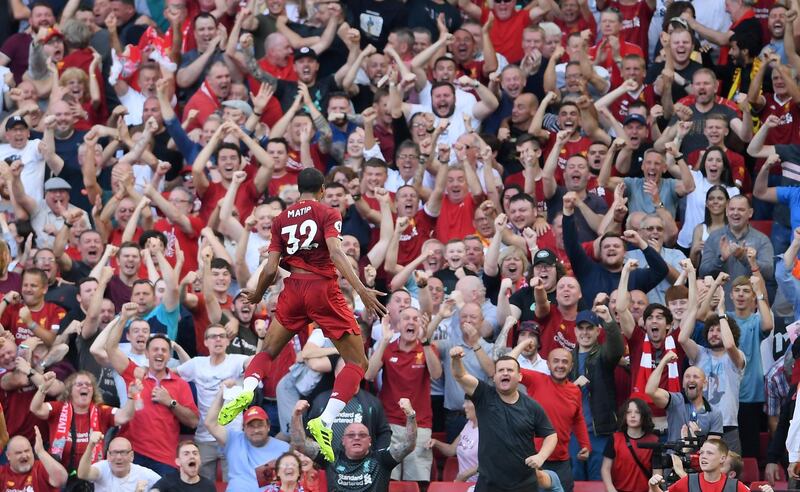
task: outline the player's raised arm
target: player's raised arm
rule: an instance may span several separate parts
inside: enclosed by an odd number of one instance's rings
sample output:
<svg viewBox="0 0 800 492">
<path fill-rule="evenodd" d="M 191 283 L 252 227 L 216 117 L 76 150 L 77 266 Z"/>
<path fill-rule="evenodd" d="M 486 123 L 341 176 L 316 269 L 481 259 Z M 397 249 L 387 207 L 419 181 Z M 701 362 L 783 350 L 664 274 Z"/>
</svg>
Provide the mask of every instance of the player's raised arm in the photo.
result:
<svg viewBox="0 0 800 492">
<path fill-rule="evenodd" d="M 353 269 L 347 257 L 341 247 L 341 239 L 337 237 L 327 237 L 326 242 L 330 255 L 332 261 L 337 269 L 353 287 L 355 291 L 359 296 L 364 304 L 365 308 L 368 312 L 373 312 L 379 319 L 387 314 L 386 308 L 378 301 L 377 296 L 383 294 L 375 290 L 367 288 L 361 281 L 357 274 Z"/>
</svg>

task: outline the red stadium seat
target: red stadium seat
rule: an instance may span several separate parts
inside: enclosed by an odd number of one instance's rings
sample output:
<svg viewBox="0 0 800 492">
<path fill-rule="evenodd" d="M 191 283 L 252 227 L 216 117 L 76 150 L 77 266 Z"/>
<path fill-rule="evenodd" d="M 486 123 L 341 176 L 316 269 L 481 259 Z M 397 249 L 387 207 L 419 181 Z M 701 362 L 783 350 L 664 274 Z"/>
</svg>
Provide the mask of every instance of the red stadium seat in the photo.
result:
<svg viewBox="0 0 800 492">
<path fill-rule="evenodd" d="M 432 482 L 429 487 L 427 492 L 465 492 L 475 485 L 474 483 L 464 482 Z"/>
<path fill-rule="evenodd" d="M 458 460 L 456 457 L 448 457 L 445 463 L 442 475 L 442 481 L 455 481 L 458 474 L 459 469 Z"/>
<path fill-rule="evenodd" d="M 743 466 L 742 473 L 740 478 L 742 482 L 747 483 L 756 482 L 760 480 L 760 474 L 757 460 L 751 457 L 743 458 Z"/>
<path fill-rule="evenodd" d="M 750 224 L 751 226 L 768 237 L 770 237 L 773 222 L 769 220 L 759 220 L 755 221 L 751 221 Z"/>
<path fill-rule="evenodd" d="M 769 432 L 761 432 L 759 436 L 759 454 L 758 459 L 761 461 L 765 461 L 766 459 L 770 438 Z"/>
<path fill-rule="evenodd" d="M 606 489 L 602 481 L 574 481 L 574 492 L 605 492 Z"/>
<path fill-rule="evenodd" d="M 761 485 L 769 485 L 769 482 L 763 481 L 758 481 L 754 482 L 751 482 L 749 486 L 750 489 L 754 492 L 758 492 Z"/>
<path fill-rule="evenodd" d="M 389 492 L 420 492 L 417 482 L 407 481 L 391 481 L 389 485 Z"/>
</svg>

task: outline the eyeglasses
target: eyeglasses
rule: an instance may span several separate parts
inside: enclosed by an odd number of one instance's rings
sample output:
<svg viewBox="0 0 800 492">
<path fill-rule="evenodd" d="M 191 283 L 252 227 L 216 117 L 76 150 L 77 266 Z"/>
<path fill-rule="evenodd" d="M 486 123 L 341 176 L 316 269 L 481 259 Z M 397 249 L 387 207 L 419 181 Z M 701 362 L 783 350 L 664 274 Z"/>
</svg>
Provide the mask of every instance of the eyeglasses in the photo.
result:
<svg viewBox="0 0 800 492">
<path fill-rule="evenodd" d="M 210 334 L 205 337 L 205 339 L 222 339 L 226 337 L 226 335 L 224 334 Z"/>
<path fill-rule="evenodd" d="M 128 450 L 124 450 L 108 451 L 108 455 L 111 456 L 125 456 L 129 454 L 134 450 L 130 449 Z"/>
<path fill-rule="evenodd" d="M 365 439 L 369 437 L 369 433 L 345 433 L 343 437 L 350 439 Z"/>
</svg>

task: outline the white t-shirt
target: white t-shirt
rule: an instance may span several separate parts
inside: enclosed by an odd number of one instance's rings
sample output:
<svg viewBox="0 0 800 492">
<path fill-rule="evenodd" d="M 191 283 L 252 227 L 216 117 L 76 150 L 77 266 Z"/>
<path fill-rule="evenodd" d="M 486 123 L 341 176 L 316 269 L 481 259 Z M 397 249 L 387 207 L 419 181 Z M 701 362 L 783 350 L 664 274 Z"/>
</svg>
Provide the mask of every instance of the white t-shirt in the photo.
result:
<svg viewBox="0 0 800 492">
<path fill-rule="evenodd" d="M 128 113 L 124 118 L 126 125 L 131 126 L 143 124 L 143 106 L 147 98 L 141 93 L 129 87 L 127 91 L 124 95 L 119 97 L 120 103 L 127 109 Z"/>
<path fill-rule="evenodd" d="M 15 149 L 9 144 L 0 144 L 0 160 L 15 155 L 19 155 L 23 164 L 23 169 L 20 178 L 24 189 L 27 195 L 37 202 L 43 200 L 44 196 L 45 167 L 46 165 L 43 155 L 38 150 L 40 139 L 33 139 L 28 141 L 23 149 Z"/>
<path fill-rule="evenodd" d="M 100 475 L 99 479 L 94 482 L 95 492 L 135 492 L 138 481 L 143 480 L 147 481 L 147 486 L 144 490 L 150 490 L 153 486 L 161 477 L 155 472 L 145 467 L 135 464 L 130 464 L 131 468 L 127 476 L 121 478 L 114 476 L 107 460 L 102 460 L 92 465 L 92 468 L 98 471 Z"/>
<path fill-rule="evenodd" d="M 693 232 L 696 225 L 703 222 L 705 217 L 705 205 L 706 195 L 709 189 L 713 186 L 700 171 L 694 170 L 690 170 L 695 184 L 695 190 L 688 194 L 686 198 L 686 207 L 684 221 L 677 240 L 678 244 L 685 248 L 689 248 L 692 243 Z M 730 198 L 740 194 L 740 190 L 735 187 L 726 187 Z"/>
<path fill-rule="evenodd" d="M 196 429 L 195 439 L 200 442 L 211 442 L 215 441 L 204 425 L 203 421 L 224 380 L 229 379 L 239 379 L 244 371 L 244 366 L 249 357 L 242 354 L 227 354 L 221 364 L 212 365 L 210 357 L 206 356 L 196 357 L 180 365 L 176 370 L 179 375 L 188 382 L 194 382 L 197 390 L 197 404 L 200 414 L 200 421 Z"/>
</svg>

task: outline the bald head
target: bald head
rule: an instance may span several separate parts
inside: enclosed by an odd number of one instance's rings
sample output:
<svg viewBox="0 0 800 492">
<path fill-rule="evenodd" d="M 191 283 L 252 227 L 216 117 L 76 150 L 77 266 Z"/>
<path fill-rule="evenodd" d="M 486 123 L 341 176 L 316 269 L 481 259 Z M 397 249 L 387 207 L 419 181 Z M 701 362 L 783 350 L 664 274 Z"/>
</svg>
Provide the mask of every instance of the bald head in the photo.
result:
<svg viewBox="0 0 800 492">
<path fill-rule="evenodd" d="M 30 472 L 34 463 L 34 459 L 32 447 L 27 438 L 23 436 L 15 436 L 7 443 L 6 452 L 10 467 L 15 473 L 22 474 L 26 474 Z"/>
<path fill-rule="evenodd" d="M 482 297 L 483 293 L 483 285 L 479 277 L 472 275 L 468 275 L 457 281 L 455 289 L 461 293 L 465 301 L 470 302 L 480 302 L 479 297 Z"/>
</svg>

